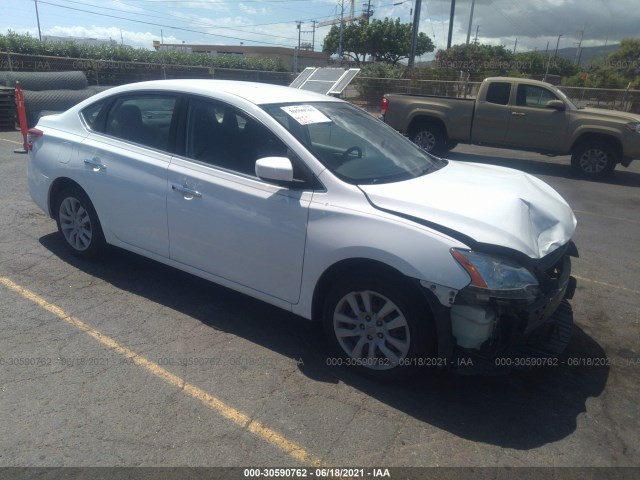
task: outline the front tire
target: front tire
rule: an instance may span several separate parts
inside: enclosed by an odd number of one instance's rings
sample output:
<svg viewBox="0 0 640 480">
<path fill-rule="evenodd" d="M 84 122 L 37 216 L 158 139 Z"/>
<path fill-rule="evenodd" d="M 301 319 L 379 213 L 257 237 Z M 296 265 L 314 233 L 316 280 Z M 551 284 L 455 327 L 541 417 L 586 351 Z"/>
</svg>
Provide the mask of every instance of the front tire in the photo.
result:
<svg viewBox="0 0 640 480">
<path fill-rule="evenodd" d="M 415 290 L 410 284 L 405 288 L 399 288 L 404 282 L 393 282 L 388 274 L 384 274 L 385 281 L 379 273 L 372 272 L 368 274 L 352 275 L 337 281 L 327 296 L 324 306 L 323 315 L 324 328 L 333 351 L 338 355 L 337 361 L 329 364 L 353 366 L 367 375 L 383 379 L 399 378 L 415 372 L 429 363 L 426 359 L 435 356 L 435 331 L 426 302 L 419 301 L 419 292 L 415 291 L 415 298 L 409 294 Z"/>
<path fill-rule="evenodd" d="M 94 257 L 105 247 L 104 237 L 98 217 L 90 200 L 84 191 L 78 187 L 69 187 L 61 191 L 56 197 L 55 212 L 58 229 L 67 246 L 74 255 L 87 258 Z"/>
<path fill-rule="evenodd" d="M 602 142 L 585 142 L 574 149 L 571 160 L 571 164 L 574 171 L 578 176 L 588 179 L 602 179 L 612 172 L 619 161 L 619 157 L 615 149 L 606 143 Z"/>
</svg>

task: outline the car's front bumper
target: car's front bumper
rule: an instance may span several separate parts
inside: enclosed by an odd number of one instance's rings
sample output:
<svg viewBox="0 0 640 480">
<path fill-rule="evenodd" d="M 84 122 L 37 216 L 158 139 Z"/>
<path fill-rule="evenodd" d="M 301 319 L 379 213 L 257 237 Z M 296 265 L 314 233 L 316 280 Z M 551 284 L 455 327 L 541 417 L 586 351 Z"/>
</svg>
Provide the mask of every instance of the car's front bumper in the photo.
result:
<svg viewBox="0 0 640 480">
<path fill-rule="evenodd" d="M 462 339 L 456 337 L 452 323 L 452 308 L 443 308 L 436 312 L 436 323 L 439 339 L 439 357 L 444 360 L 439 365 L 445 365 L 457 373 L 470 374 L 495 374 L 517 369 L 528 369 L 538 366 L 557 366 L 559 355 L 564 351 L 570 340 L 573 327 L 573 313 L 568 300 L 572 298 L 576 288 L 576 280 L 571 275 L 570 255 L 578 255 L 573 244 L 563 254 L 544 267 L 546 273 L 553 272 L 554 278 L 545 286 L 545 292 L 533 301 L 489 299 L 485 302 L 479 302 L 461 292 L 456 300 L 455 304 L 470 305 L 489 312 L 495 319 L 491 324 L 490 333 L 478 348 L 465 348 Z"/>
</svg>

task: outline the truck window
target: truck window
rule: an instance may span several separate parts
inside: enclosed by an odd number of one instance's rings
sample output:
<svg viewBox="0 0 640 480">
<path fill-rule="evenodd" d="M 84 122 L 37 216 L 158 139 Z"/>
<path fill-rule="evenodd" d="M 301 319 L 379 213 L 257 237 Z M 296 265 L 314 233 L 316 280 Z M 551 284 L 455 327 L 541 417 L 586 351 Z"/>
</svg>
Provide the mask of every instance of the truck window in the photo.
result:
<svg viewBox="0 0 640 480">
<path fill-rule="evenodd" d="M 518 85 L 516 105 L 522 106 L 542 108 L 546 107 L 547 102 L 559 99 L 552 92 L 542 87 L 530 85 Z"/>
<path fill-rule="evenodd" d="M 507 105 L 509 101 L 510 92 L 511 88 L 511 83 L 507 82 L 493 82 L 489 84 L 486 96 L 486 102 L 502 105 Z"/>
</svg>

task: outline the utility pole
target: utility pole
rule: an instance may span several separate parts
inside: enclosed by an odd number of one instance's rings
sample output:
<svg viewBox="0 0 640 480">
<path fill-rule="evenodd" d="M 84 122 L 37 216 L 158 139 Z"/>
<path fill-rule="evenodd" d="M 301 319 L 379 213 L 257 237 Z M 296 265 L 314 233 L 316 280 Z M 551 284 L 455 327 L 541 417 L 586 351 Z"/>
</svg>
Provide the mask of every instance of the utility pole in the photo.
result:
<svg viewBox="0 0 640 480">
<path fill-rule="evenodd" d="M 468 29 L 466 43 L 468 45 L 470 41 L 470 37 L 472 25 L 473 17 L 474 12 L 475 0 L 472 0 L 471 9 L 470 13 Z"/>
<path fill-rule="evenodd" d="M 304 22 L 298 21 L 297 20 L 296 24 L 298 31 L 298 44 L 295 50 L 294 55 L 294 69 L 293 67 L 294 74 L 297 74 L 298 70 L 299 55 L 300 51 L 301 37 L 301 24 Z"/>
<path fill-rule="evenodd" d="M 162 79 L 166 80 L 166 72 L 165 61 L 165 57 L 164 52 L 161 56 L 162 60 L 161 69 L 161 73 Z M 164 51 L 164 42 L 163 31 L 161 28 L 161 50 Z"/>
<path fill-rule="evenodd" d="M 577 44 L 577 48 L 575 60 L 576 65 L 578 65 L 579 67 L 581 55 L 581 45 L 583 40 L 584 34 L 584 30 L 577 31 L 581 34 L 580 39 L 580 40 Z"/>
<path fill-rule="evenodd" d="M 343 58 L 343 41 L 344 19 L 344 0 L 341 0 L 341 16 L 340 20 L 339 39 L 339 45 L 338 54 L 340 59 L 340 63 L 342 64 Z"/>
<path fill-rule="evenodd" d="M 558 36 L 557 43 L 554 55 L 554 60 L 557 56 L 557 53 L 559 45 L 560 38 L 564 35 L 560 34 Z"/>
<path fill-rule="evenodd" d="M 35 5 L 36 15 L 38 30 L 39 39 L 40 41 L 42 40 L 40 22 L 39 17 L 38 6 L 38 2 L 39 1 L 35 0 Z"/>
<path fill-rule="evenodd" d="M 516 38 L 515 45 L 514 44 L 513 54 L 517 53 L 516 52 L 517 45 L 518 41 L 518 38 Z"/>
<path fill-rule="evenodd" d="M 315 51 L 315 38 L 316 24 L 319 23 L 315 20 L 313 20 L 312 23 L 313 23 L 312 32 L 312 51 Z"/>
<path fill-rule="evenodd" d="M 476 30 L 474 42 L 474 44 L 477 44 L 478 40 L 478 35 L 479 25 L 477 25 Z"/>
<path fill-rule="evenodd" d="M 455 9 L 455 0 L 451 0 L 451 4 L 450 17 L 448 34 L 447 49 L 451 48 L 451 47 L 453 28 Z"/>
<path fill-rule="evenodd" d="M 371 0 L 368 0 L 367 8 L 365 13 L 364 14 L 368 25 L 371 16 L 372 16 L 371 4 Z"/>
<path fill-rule="evenodd" d="M 408 68 L 411 69 L 415 66 L 415 59 L 417 48 L 417 43 L 419 32 L 419 27 L 421 8 L 421 0 L 416 0 L 412 30 L 412 38 L 411 42 L 410 53 L 408 61 Z"/>
</svg>

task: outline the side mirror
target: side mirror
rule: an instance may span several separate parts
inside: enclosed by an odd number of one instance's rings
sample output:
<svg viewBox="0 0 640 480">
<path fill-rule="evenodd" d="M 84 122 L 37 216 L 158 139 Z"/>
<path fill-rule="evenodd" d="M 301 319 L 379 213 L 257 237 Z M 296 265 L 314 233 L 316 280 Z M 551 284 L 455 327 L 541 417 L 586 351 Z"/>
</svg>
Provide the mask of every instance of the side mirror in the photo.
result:
<svg viewBox="0 0 640 480">
<path fill-rule="evenodd" d="M 257 160 L 255 164 L 255 170 L 257 177 L 263 180 L 273 182 L 277 184 L 286 185 L 293 182 L 293 167 L 291 161 L 286 157 L 266 157 Z"/>
<path fill-rule="evenodd" d="M 555 110 L 560 111 L 564 111 L 566 108 L 565 103 L 560 100 L 552 100 L 546 103 L 546 108 L 554 109 Z"/>
</svg>

